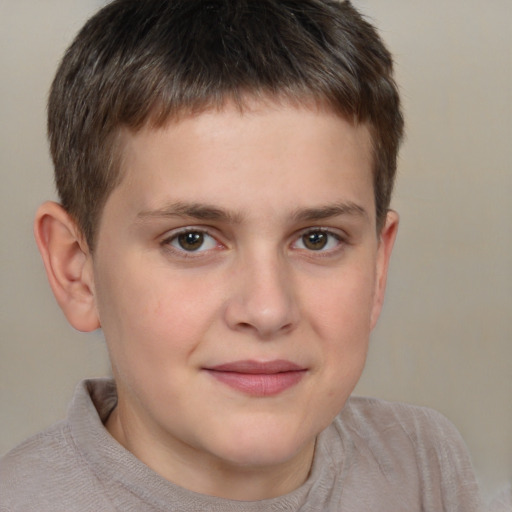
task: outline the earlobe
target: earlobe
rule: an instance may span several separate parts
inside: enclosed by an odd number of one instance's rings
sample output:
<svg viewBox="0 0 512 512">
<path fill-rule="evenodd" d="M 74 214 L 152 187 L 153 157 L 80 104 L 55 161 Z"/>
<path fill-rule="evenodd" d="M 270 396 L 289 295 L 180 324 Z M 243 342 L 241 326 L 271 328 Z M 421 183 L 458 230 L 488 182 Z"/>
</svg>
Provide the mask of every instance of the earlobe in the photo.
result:
<svg viewBox="0 0 512 512">
<path fill-rule="evenodd" d="M 43 260 L 49 282 L 58 303 L 71 325 L 78 330 L 87 332 L 92 331 L 100 327 L 96 306 L 94 292 L 94 283 L 92 267 L 92 259 L 87 244 L 74 220 L 70 216 L 60 205 L 54 202 L 46 202 L 37 210 L 34 226 L 34 232 L 37 244 Z"/>
<path fill-rule="evenodd" d="M 379 244 L 377 257 L 376 276 L 375 291 L 373 303 L 373 307 L 371 317 L 371 329 L 375 327 L 382 308 L 385 292 L 390 258 L 398 230 L 399 217 L 396 211 L 388 210 L 385 223 L 379 238 Z"/>
</svg>

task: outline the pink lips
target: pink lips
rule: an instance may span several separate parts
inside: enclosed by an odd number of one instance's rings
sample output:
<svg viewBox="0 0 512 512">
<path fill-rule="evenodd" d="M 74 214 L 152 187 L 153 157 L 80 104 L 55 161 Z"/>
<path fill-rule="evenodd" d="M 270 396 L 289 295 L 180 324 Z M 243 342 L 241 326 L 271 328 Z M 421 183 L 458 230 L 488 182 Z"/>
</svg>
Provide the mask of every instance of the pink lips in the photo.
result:
<svg viewBox="0 0 512 512">
<path fill-rule="evenodd" d="M 286 360 L 277 360 L 266 362 L 261 362 L 249 360 L 242 360 L 223 364 L 204 369 L 213 377 L 223 383 L 237 390 L 249 395 L 262 397 L 276 395 L 297 384 L 305 375 L 306 369 Z"/>
</svg>

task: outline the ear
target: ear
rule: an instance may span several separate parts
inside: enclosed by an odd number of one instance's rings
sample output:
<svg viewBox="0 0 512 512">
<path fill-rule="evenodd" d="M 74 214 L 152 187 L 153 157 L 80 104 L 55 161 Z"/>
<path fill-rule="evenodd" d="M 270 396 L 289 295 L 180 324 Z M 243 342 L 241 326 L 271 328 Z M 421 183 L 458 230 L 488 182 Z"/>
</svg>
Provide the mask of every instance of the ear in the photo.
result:
<svg viewBox="0 0 512 512">
<path fill-rule="evenodd" d="M 95 304 L 92 259 L 90 252 L 82 234 L 75 222 L 65 210 L 58 204 L 54 202 L 46 202 L 37 210 L 34 226 L 34 232 L 37 244 L 43 260 L 49 282 L 58 303 L 69 322 L 76 330 L 87 332 L 92 331 L 100 327 L 100 323 Z"/>
<path fill-rule="evenodd" d="M 379 243 L 377 251 L 376 274 L 376 280 L 372 313 L 371 316 L 371 329 L 375 327 L 381 311 L 385 293 L 388 270 L 390 258 L 398 230 L 399 218 L 398 214 L 394 210 L 389 210 L 386 216 L 386 220 L 379 237 Z"/>
</svg>

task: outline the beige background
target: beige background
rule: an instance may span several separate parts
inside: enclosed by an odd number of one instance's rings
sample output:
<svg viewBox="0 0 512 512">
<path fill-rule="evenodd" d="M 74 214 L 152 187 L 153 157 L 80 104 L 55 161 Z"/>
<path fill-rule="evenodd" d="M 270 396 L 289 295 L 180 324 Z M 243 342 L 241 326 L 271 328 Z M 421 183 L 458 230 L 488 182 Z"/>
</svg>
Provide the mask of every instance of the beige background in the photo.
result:
<svg viewBox="0 0 512 512">
<path fill-rule="evenodd" d="M 356 392 L 431 406 L 443 412 L 456 424 L 468 444 L 486 495 L 492 495 L 512 480 L 512 331 L 511 327 L 512 265 L 512 2 L 508 0 L 361 0 L 353 2 L 380 26 L 382 34 L 394 52 L 407 115 L 408 135 L 402 154 L 394 205 L 402 218 L 384 314 L 373 338 L 368 365 Z M 31 223 L 37 204 L 53 196 L 52 173 L 45 141 L 45 101 L 49 84 L 63 50 L 84 21 L 102 2 L 95 0 L 0 0 L 0 106 L 1 238 L 0 453 L 64 415 L 76 381 L 86 376 L 105 375 L 109 369 L 101 336 L 76 334 L 65 322 L 52 297 L 32 238 Z"/>
</svg>

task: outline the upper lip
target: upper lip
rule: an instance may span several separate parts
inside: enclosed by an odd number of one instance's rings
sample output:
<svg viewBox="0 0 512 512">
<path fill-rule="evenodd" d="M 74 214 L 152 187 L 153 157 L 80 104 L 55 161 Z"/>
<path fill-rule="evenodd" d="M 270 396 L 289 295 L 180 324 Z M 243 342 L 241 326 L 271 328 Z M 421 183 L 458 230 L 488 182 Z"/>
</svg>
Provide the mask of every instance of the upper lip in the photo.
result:
<svg viewBox="0 0 512 512">
<path fill-rule="evenodd" d="M 290 361 L 289 360 L 279 360 L 275 360 L 263 362 L 254 360 L 242 360 L 225 363 L 206 368 L 206 369 L 211 371 L 228 372 L 248 374 L 272 374 L 296 371 L 304 371 L 306 368 Z"/>
</svg>

